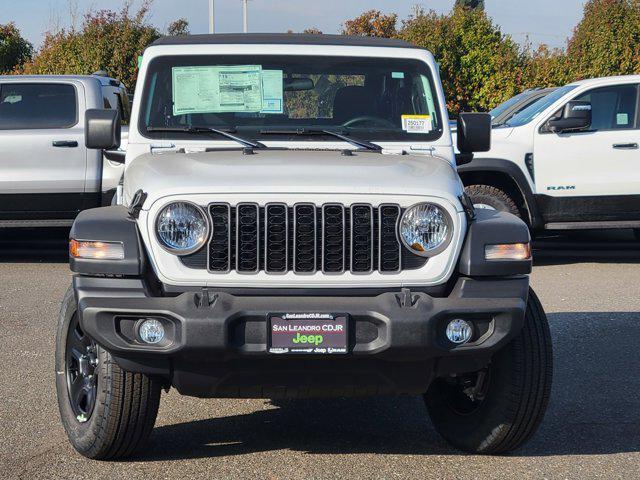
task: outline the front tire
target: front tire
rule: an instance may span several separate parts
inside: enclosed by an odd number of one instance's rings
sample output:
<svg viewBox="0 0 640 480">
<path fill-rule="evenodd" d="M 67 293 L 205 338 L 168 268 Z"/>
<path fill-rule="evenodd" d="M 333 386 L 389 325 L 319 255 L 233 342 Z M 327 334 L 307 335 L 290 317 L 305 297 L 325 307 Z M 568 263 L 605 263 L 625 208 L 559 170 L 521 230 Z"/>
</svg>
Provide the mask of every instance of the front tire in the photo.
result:
<svg viewBox="0 0 640 480">
<path fill-rule="evenodd" d="M 95 343 L 83 330 L 78 321 L 77 305 L 71 287 L 64 297 L 59 318 L 56 342 L 56 385 L 58 404 L 62 422 L 70 442 L 79 453 L 91 459 L 117 459 L 129 456 L 139 450 L 146 441 L 154 425 L 159 405 L 161 386 L 157 380 L 143 374 L 128 372 L 119 367 L 108 352 Z"/>
<path fill-rule="evenodd" d="M 487 208 L 496 210 L 502 212 L 507 212 L 522 218 L 522 215 L 515 201 L 506 193 L 502 190 L 492 186 L 478 184 L 480 185 L 470 185 L 465 187 L 465 191 L 468 195 L 476 208 Z"/>
<path fill-rule="evenodd" d="M 530 289 L 524 327 L 520 334 L 505 347 L 494 355 L 489 366 L 482 371 L 456 377 L 435 379 L 425 396 L 425 400 L 429 414 L 436 429 L 450 444 L 465 452 L 485 454 L 497 454 L 509 452 L 523 445 L 537 430 L 544 416 L 549 401 L 552 379 L 552 343 L 546 315 L 535 293 Z"/>
</svg>

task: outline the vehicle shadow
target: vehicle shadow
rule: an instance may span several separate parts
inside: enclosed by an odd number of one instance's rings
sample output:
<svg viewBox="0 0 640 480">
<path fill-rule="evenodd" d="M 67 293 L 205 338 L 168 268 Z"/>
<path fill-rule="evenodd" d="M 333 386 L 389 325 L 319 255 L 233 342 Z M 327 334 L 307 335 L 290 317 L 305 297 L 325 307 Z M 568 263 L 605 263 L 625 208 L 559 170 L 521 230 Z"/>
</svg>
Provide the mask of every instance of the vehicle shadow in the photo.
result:
<svg viewBox="0 0 640 480">
<path fill-rule="evenodd" d="M 265 404 L 265 409 L 248 413 L 159 427 L 153 431 L 148 455 L 140 459 L 147 461 L 238 455 L 266 451 L 288 450 L 317 454 L 340 454 L 363 453 L 426 455 L 457 455 L 461 453 L 448 446 L 433 429 L 421 397 L 386 397 L 382 398 L 272 401 Z M 558 313 L 549 315 L 554 342 L 555 374 L 549 409 L 539 431 L 527 445 L 510 455 L 519 456 L 590 455 L 640 451 L 640 358 L 637 354 L 636 340 L 640 335 L 640 312 L 602 312 L 598 313 Z"/>
<path fill-rule="evenodd" d="M 36 263 L 40 262 L 57 263 L 63 263 L 68 262 L 68 241 L 70 228 L 12 228 L 0 229 L 0 263 Z"/>
</svg>

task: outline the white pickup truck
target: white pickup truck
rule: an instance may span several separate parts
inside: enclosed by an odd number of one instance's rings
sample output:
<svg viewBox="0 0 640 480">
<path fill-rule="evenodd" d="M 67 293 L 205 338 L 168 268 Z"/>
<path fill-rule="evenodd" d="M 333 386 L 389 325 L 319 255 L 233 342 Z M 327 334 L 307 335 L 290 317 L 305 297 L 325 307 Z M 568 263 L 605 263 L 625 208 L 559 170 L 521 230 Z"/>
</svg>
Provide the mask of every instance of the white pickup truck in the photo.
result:
<svg viewBox="0 0 640 480">
<path fill-rule="evenodd" d="M 128 121 L 130 109 L 126 89 L 120 81 L 102 75 L 76 76 L 47 75 L 43 76 L 0 76 L 0 227 L 27 227 L 70 226 L 78 213 L 84 209 L 110 204 L 124 170 L 124 151 L 107 153 L 105 158 L 101 151 L 88 149 L 85 145 L 85 110 L 99 108 L 117 110 L 122 121 Z M 121 146 L 127 139 L 127 129 L 123 127 Z"/>
<path fill-rule="evenodd" d="M 632 228 L 640 235 L 640 119 L 638 115 L 640 76 L 620 76 L 586 80 L 570 84 L 556 90 L 492 130 L 492 146 L 491 151 L 477 154 L 471 162 L 459 167 L 459 173 L 474 204 L 514 213 L 524 219 L 533 230 Z"/>
</svg>

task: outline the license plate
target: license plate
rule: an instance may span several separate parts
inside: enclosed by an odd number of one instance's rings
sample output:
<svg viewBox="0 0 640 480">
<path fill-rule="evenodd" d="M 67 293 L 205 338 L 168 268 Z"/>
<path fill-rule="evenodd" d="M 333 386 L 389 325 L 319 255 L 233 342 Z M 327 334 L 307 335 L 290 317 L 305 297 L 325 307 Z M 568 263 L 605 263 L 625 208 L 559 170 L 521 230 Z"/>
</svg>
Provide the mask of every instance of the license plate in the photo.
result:
<svg viewBox="0 0 640 480">
<path fill-rule="evenodd" d="M 283 314 L 269 314 L 269 353 L 280 354 L 347 354 L 348 326 L 348 315 L 344 314 L 312 313 L 283 313 Z"/>
</svg>

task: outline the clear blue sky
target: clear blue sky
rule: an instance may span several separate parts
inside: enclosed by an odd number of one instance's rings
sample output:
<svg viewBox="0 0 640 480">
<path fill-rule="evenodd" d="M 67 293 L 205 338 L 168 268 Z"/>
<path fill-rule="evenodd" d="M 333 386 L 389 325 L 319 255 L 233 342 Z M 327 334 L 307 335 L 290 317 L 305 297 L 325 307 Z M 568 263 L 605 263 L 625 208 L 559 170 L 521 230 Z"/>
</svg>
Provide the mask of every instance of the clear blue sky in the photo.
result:
<svg viewBox="0 0 640 480">
<path fill-rule="evenodd" d="M 441 12 L 449 11 L 455 0 L 249 0 L 249 29 L 254 32 L 283 32 L 289 30 L 300 31 L 308 27 L 316 27 L 327 33 L 338 33 L 343 22 L 369 9 L 378 9 L 386 13 L 398 13 L 400 18 L 407 18 L 415 5 Z M 565 40 L 581 17 L 584 0 L 484 0 L 488 13 L 502 28 L 504 32 L 512 35 L 516 41 L 523 42 L 527 34 L 533 44 L 546 43 L 552 46 L 564 46 Z M 70 5 L 75 5 L 80 17 L 88 9 L 120 9 L 123 0 L 0 0 L 0 23 L 14 21 L 25 35 L 36 47 L 40 45 L 44 32 L 54 26 L 68 26 Z M 208 29 L 208 0 L 154 0 L 149 21 L 163 29 L 174 19 L 184 17 L 189 21 L 192 33 L 206 33 Z M 242 30 L 242 9 L 240 0 L 216 0 L 216 28 L 218 32 L 236 32 Z"/>
</svg>

